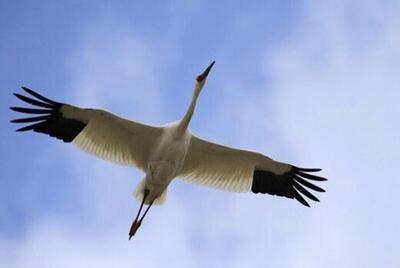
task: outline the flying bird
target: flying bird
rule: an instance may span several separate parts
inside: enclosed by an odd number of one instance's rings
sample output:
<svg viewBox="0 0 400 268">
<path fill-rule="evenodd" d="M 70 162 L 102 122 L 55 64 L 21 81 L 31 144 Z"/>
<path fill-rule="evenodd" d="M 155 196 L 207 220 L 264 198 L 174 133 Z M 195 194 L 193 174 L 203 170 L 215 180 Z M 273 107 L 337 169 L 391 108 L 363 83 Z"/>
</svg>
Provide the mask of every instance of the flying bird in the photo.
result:
<svg viewBox="0 0 400 268">
<path fill-rule="evenodd" d="M 30 123 L 16 130 L 22 132 L 31 130 L 39 133 L 43 133 L 61 140 L 67 143 L 72 143 L 82 150 L 107 160 L 142 170 L 146 175 L 136 188 L 135 196 L 142 202 L 129 231 L 129 239 L 135 235 L 150 207 L 154 204 L 160 204 L 164 202 L 168 186 L 175 177 L 180 178 L 188 182 L 235 192 L 247 192 L 267 194 L 281 196 L 296 200 L 305 206 L 309 206 L 306 198 L 315 201 L 320 201 L 310 191 L 324 192 L 324 190 L 309 181 L 325 181 L 325 178 L 310 173 L 322 171 L 318 168 L 302 168 L 289 164 L 276 161 L 260 153 L 228 147 L 204 140 L 194 135 L 189 131 L 188 127 L 194 112 L 197 101 L 215 61 L 213 61 L 201 74 L 196 77 L 194 90 L 191 102 L 182 120 L 162 126 L 152 126 L 124 119 L 104 110 L 94 109 L 87 109 L 51 100 L 26 87 L 22 87 L 26 94 L 13 94 L 19 99 L 35 107 L 34 108 L 16 107 L 9 107 L 14 111 L 34 116 L 12 120 L 13 123 Z M 148 206 L 141 216 L 144 204 Z"/>
</svg>

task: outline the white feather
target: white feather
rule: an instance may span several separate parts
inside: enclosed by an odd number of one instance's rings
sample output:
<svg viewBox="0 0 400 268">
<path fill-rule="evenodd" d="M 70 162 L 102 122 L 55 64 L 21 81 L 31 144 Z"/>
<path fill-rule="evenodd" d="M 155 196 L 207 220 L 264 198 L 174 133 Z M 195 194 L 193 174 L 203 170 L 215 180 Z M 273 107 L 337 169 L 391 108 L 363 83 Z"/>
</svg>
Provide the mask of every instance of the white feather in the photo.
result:
<svg viewBox="0 0 400 268">
<path fill-rule="evenodd" d="M 146 182 L 144 178 L 137 186 L 135 190 L 134 195 L 137 200 L 137 201 L 142 202 L 145 189 L 145 184 Z M 169 188 L 165 188 L 160 195 L 156 198 L 154 200 L 153 204 L 156 205 L 161 205 L 165 202 L 167 195 L 167 189 Z M 151 202 L 149 199 L 145 199 L 145 204 L 149 204 Z"/>
<path fill-rule="evenodd" d="M 290 170 L 290 165 L 274 161 L 261 154 L 253 152 L 231 148 L 203 140 L 192 135 L 190 144 L 184 164 L 177 176 L 188 182 L 207 186 L 223 190 L 235 192 L 246 192 L 250 191 L 252 183 L 253 173 L 256 167 L 271 171 L 278 175 Z"/>
<path fill-rule="evenodd" d="M 66 105 L 62 110 L 63 116 L 67 118 L 78 119 L 87 123 L 84 130 L 72 141 L 77 147 L 87 152 L 109 161 L 128 166 L 134 166 L 146 172 L 148 160 L 154 147 L 162 133 L 162 128 L 150 126 L 120 118 L 108 112 L 101 110 L 96 110 L 82 109 L 74 106 Z"/>
</svg>

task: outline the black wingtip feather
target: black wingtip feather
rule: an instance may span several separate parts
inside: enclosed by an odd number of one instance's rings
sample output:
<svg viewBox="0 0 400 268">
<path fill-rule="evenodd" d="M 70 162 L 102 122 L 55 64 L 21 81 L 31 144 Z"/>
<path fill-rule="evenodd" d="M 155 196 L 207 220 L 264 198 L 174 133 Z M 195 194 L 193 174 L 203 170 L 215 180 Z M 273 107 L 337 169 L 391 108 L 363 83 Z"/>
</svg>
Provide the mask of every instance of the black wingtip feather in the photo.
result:
<svg viewBox="0 0 400 268">
<path fill-rule="evenodd" d="M 307 207 L 310 207 L 309 203 L 294 189 L 293 190 L 294 198 L 302 204 Z"/>
<path fill-rule="evenodd" d="M 45 122 L 41 122 L 30 125 L 20 128 L 15 131 L 20 132 L 31 130 L 36 130 L 39 126 L 44 125 L 42 124 L 46 122 L 44 121 Z"/>
<path fill-rule="evenodd" d="M 315 185 L 300 177 L 296 175 L 294 175 L 294 180 L 296 180 L 296 181 L 304 186 L 305 186 L 315 191 L 321 192 L 325 192 L 325 190 Z"/>
<path fill-rule="evenodd" d="M 309 174 L 299 171 L 297 172 L 296 173 L 296 174 L 304 178 L 305 178 L 316 181 L 326 181 L 327 179 L 323 177 L 318 176 Z"/>
<path fill-rule="evenodd" d="M 309 172 L 319 172 L 323 170 L 319 168 L 302 168 L 294 166 L 293 167 L 294 169 L 298 171 Z"/>
<path fill-rule="evenodd" d="M 10 107 L 11 110 L 23 113 L 34 114 L 51 114 L 52 112 L 52 110 L 50 109 L 38 109 L 32 108 L 14 107 Z"/>
<path fill-rule="evenodd" d="M 52 104 L 47 103 L 36 100 L 22 95 L 17 93 L 13 93 L 17 98 L 23 101 L 32 105 L 33 105 L 45 108 L 50 108 L 50 109 L 54 108 L 54 105 Z"/>
<path fill-rule="evenodd" d="M 19 99 L 36 107 L 34 108 L 10 107 L 11 110 L 22 113 L 40 115 L 40 116 L 26 118 L 22 118 L 11 120 L 12 123 L 33 123 L 15 130 L 21 132 L 32 130 L 36 132 L 47 134 L 52 137 L 55 137 L 64 141 L 65 142 L 71 142 L 83 129 L 86 125 L 86 123 L 79 121 L 79 119 L 64 118 L 60 108 L 62 107 L 63 103 L 53 101 L 45 97 L 26 87 L 21 88 L 30 95 L 26 96 L 16 93 L 13 94 Z M 48 108 L 46 109 L 40 109 L 42 108 Z"/>
<path fill-rule="evenodd" d="M 12 123 L 26 123 L 39 121 L 44 120 L 51 118 L 51 115 L 44 115 L 46 116 L 42 116 L 26 118 L 15 119 L 10 121 Z"/>
<path fill-rule="evenodd" d="M 309 192 L 303 187 L 298 183 L 295 181 L 293 181 L 293 185 L 295 189 L 299 191 L 299 192 L 307 197 L 312 200 L 318 202 L 320 202 L 319 199 Z"/>
<path fill-rule="evenodd" d="M 61 104 L 59 103 L 49 99 L 32 90 L 33 89 L 30 89 L 24 86 L 20 87 L 25 91 L 38 99 L 39 99 L 50 104 L 52 104 L 56 106 L 60 106 Z"/>
<path fill-rule="evenodd" d="M 254 170 L 251 191 L 254 193 L 261 193 L 287 197 L 288 198 L 293 198 L 305 206 L 309 207 L 310 206 L 305 198 L 306 197 L 311 200 L 319 202 L 318 198 L 308 191 L 313 190 L 319 192 L 325 192 L 325 190 L 311 183 L 306 180 L 323 181 L 328 179 L 318 176 L 309 174 L 305 172 L 317 172 L 322 169 L 316 168 L 301 168 L 292 166 L 290 170 L 282 174 L 277 174 L 271 171 L 259 169 Z"/>
</svg>

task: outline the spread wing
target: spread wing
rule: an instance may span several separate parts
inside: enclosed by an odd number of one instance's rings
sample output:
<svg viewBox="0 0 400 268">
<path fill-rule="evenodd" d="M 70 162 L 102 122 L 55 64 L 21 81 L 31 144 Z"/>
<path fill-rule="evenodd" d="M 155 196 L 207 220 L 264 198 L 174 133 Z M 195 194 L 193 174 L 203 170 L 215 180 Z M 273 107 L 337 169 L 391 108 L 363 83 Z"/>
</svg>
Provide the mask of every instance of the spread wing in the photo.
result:
<svg viewBox="0 0 400 268">
<path fill-rule="evenodd" d="M 34 115 L 33 117 L 23 118 L 12 120 L 13 123 L 29 123 L 28 125 L 18 129 L 17 131 L 27 131 L 32 130 L 36 132 L 43 133 L 61 140 L 68 143 L 71 142 L 83 150 L 104 159 L 124 165 L 133 166 L 145 170 L 147 161 L 153 145 L 160 136 L 162 132 L 161 128 L 150 126 L 120 118 L 106 111 L 93 109 L 84 109 L 74 106 L 54 101 L 42 96 L 28 88 L 22 87 L 25 92 L 29 94 L 28 96 L 15 93 L 14 95 L 21 100 L 34 106 L 34 108 L 12 107 L 9 109 L 22 113 Z"/>
<path fill-rule="evenodd" d="M 178 176 L 186 181 L 207 186 L 229 191 L 243 192 L 264 193 L 295 199 L 304 205 L 309 206 L 303 196 L 315 201 L 319 201 L 314 195 L 309 192 L 309 189 L 320 192 L 324 192 L 323 189 L 309 182 L 308 180 L 323 181 L 327 179 L 308 173 L 320 171 L 322 169 L 310 169 L 300 168 L 287 164 L 275 161 L 259 153 L 236 149 L 209 142 L 192 136 L 190 145 L 185 162 Z"/>
</svg>

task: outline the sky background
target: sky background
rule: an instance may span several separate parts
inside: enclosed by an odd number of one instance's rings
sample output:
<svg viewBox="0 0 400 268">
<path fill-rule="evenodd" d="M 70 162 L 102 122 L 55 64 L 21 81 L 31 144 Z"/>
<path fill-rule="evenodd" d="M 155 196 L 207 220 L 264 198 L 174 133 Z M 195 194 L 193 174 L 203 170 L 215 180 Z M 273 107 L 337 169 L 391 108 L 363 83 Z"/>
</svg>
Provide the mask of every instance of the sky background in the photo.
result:
<svg viewBox="0 0 400 268">
<path fill-rule="evenodd" d="M 400 1 L 396 1 L 168 1 L 0 1 L 0 88 L 1 120 L 0 237 L 0 267 L 160 267 L 338 267 L 400 267 L 399 243 L 400 233 L 398 164 L 400 159 Z M 139 206 L 132 193 L 144 174 L 134 169 L 117 166 L 81 152 L 72 146 L 36 133 L 16 133 L 8 120 L 20 117 L 7 108 L 21 103 L 12 94 L 22 85 L 30 87 L 53 99 L 85 107 L 99 107 L 131 119 L 157 125 L 180 119 L 191 98 L 194 79 L 212 60 L 216 62 L 201 96 L 190 128 L 196 135 L 223 144 L 259 151 L 275 159 L 305 167 L 321 167 L 329 181 L 321 184 L 328 192 L 317 195 L 322 201 L 307 208 L 292 200 L 262 195 L 228 193 L 187 184 L 177 179 L 170 186 L 166 203 L 153 208 L 132 242 L 128 240 L 129 226 Z"/>
</svg>

